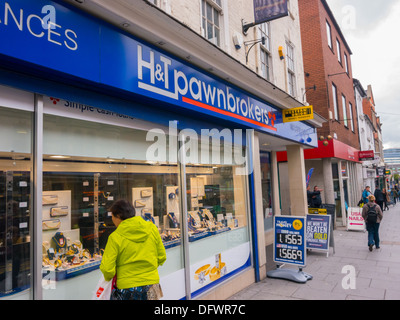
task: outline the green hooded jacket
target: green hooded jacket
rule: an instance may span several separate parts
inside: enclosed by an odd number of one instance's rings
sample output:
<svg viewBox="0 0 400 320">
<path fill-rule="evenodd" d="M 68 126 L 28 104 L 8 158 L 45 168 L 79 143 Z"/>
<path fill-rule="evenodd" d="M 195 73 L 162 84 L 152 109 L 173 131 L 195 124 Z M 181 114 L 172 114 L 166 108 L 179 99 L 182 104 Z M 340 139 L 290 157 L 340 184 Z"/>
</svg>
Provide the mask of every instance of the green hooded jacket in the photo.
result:
<svg viewBox="0 0 400 320">
<path fill-rule="evenodd" d="M 157 228 L 152 222 L 145 221 L 141 216 L 136 216 L 122 221 L 114 232 L 109 236 L 100 267 L 106 281 L 110 281 L 117 274 L 117 285 L 118 289 L 123 289 L 154 284 L 159 283 L 158 267 L 166 261 L 166 252 Z"/>
</svg>

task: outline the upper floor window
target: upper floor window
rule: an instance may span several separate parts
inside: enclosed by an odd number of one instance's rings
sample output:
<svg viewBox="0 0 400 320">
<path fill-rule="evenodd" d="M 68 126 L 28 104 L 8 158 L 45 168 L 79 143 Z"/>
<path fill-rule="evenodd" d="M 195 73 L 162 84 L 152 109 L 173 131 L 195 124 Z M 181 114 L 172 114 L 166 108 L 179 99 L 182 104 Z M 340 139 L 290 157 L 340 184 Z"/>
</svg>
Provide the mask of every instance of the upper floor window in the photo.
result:
<svg viewBox="0 0 400 320">
<path fill-rule="evenodd" d="M 259 29 L 261 34 L 260 38 L 263 37 L 265 38 L 265 42 L 264 44 L 260 44 L 261 48 L 260 52 L 261 70 L 261 75 L 270 82 L 271 76 L 271 42 L 270 27 L 269 23 L 264 23 L 259 25 Z"/>
<path fill-rule="evenodd" d="M 296 94 L 296 84 L 295 69 L 294 52 L 294 48 L 291 44 L 287 42 L 286 44 L 287 52 L 287 62 L 288 82 L 288 92 L 291 96 L 295 96 Z"/>
<path fill-rule="evenodd" d="M 328 42 L 328 46 L 332 49 L 333 49 L 332 42 L 331 27 L 329 23 L 327 22 L 329 21 L 326 21 L 327 37 Z"/>
<path fill-rule="evenodd" d="M 348 59 L 347 55 L 348 54 L 344 53 L 344 57 L 345 69 L 347 73 L 348 74 L 349 74 Z"/>
<path fill-rule="evenodd" d="M 203 35 L 209 40 L 216 45 L 220 47 L 221 37 L 221 25 L 220 23 L 222 11 L 222 5 L 221 0 L 202 0 L 202 25 Z"/>
<path fill-rule="evenodd" d="M 350 121 L 351 129 L 354 133 L 355 132 L 354 127 L 353 109 L 353 106 L 350 102 L 349 104 L 349 111 Z"/>
<path fill-rule="evenodd" d="M 342 101 L 343 117 L 343 122 L 345 127 L 348 127 L 347 109 L 346 106 L 346 98 L 343 94 L 342 96 Z"/>
<path fill-rule="evenodd" d="M 337 54 L 339 63 L 342 63 L 341 51 L 341 47 L 340 43 L 338 39 L 336 39 L 337 50 Z"/>
<path fill-rule="evenodd" d="M 261 58 L 260 56 L 261 64 L 261 70 L 262 78 L 263 76 L 266 80 L 270 81 L 271 71 L 271 57 L 269 53 L 263 47 L 261 50 Z"/>
<path fill-rule="evenodd" d="M 339 120 L 338 103 L 337 90 L 336 86 L 332 83 L 333 102 L 334 110 L 334 114 L 335 120 Z"/>
<path fill-rule="evenodd" d="M 265 49 L 271 52 L 271 39 L 270 28 L 270 24 L 268 23 L 263 23 L 258 26 L 260 26 L 259 28 L 261 33 L 261 37 L 265 37 L 265 46 L 264 44 Z"/>
</svg>

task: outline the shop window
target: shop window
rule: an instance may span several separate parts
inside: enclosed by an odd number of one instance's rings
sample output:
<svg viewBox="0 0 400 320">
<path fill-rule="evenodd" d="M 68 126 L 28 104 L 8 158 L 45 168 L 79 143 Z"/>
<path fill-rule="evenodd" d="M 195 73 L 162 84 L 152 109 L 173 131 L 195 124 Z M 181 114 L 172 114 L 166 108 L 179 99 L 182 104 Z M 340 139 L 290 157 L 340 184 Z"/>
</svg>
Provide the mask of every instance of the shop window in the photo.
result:
<svg viewBox="0 0 400 320">
<path fill-rule="evenodd" d="M 0 298 L 6 298 L 29 299 L 30 295 L 31 269 L 31 232 L 32 206 L 31 195 L 32 161 L 31 145 L 32 137 L 32 116 L 31 112 L 0 107 L 0 134 L 3 138 L 0 142 Z"/>
<path fill-rule="evenodd" d="M 115 200 L 124 199 L 131 201 L 138 215 L 155 224 L 159 230 L 167 253 L 167 262 L 158 269 L 165 299 L 183 299 L 189 294 L 195 296 L 227 278 L 237 271 L 251 266 L 248 221 L 248 177 L 244 168 L 247 160 L 241 137 L 240 144 L 225 142 L 225 136 L 234 136 L 229 129 L 223 129 L 224 139 L 217 140 L 218 132 L 210 129 L 209 141 L 195 134 L 193 148 L 185 149 L 187 143 L 169 135 L 169 128 L 153 130 L 158 125 L 90 107 L 61 100 L 57 104 L 62 111 L 57 112 L 49 97 L 44 97 L 43 176 L 43 205 L 42 209 L 43 227 L 43 278 L 46 284 L 43 288 L 43 299 L 88 299 L 100 276 L 99 266 L 108 237 L 115 229 L 109 209 Z M 165 139 L 165 148 L 154 148 L 155 144 Z M 182 254 L 187 245 L 188 252 L 186 260 Z M 186 281 L 190 281 L 191 292 L 187 292 Z M 187 207 L 184 213 L 182 203 L 185 198 Z M 183 238 L 185 227 L 189 230 L 187 237 Z M 185 268 L 190 268 L 190 278 L 186 275 Z M 154 139 L 149 138 L 150 131 L 154 133 Z M 83 117 L 82 109 L 88 111 Z M 178 148 L 172 150 L 174 143 Z"/>
<path fill-rule="evenodd" d="M 262 198 L 264 218 L 264 225 L 265 231 L 273 229 L 273 215 L 272 202 L 271 179 L 271 168 L 270 153 L 265 152 L 261 152 L 260 156 L 261 172 L 262 194 Z"/>
<path fill-rule="evenodd" d="M 182 240 L 179 226 L 182 222 L 182 215 L 180 207 L 179 170 L 176 162 L 168 161 L 168 155 L 165 162 L 155 161 L 146 153 L 154 142 L 146 139 L 148 130 L 136 128 L 138 120 L 95 108 L 91 108 L 97 113 L 96 118 L 91 121 L 80 120 L 70 109 L 70 118 L 51 114 L 44 114 L 43 198 L 42 202 L 43 278 L 46 284 L 43 288 L 43 299 L 64 299 L 65 297 L 85 300 L 91 297 L 92 291 L 101 275 L 99 268 L 108 237 L 115 229 L 109 209 L 116 200 L 123 199 L 129 200 L 135 208 L 136 215 L 155 224 L 159 231 L 167 252 L 167 261 L 159 269 L 160 278 L 174 276 L 175 287 L 163 286 L 164 295 L 170 299 L 180 299 L 185 297 L 185 281 L 183 275 Z M 61 100 L 60 105 L 73 105 L 69 102 Z M 47 102 L 49 98 L 45 96 L 45 111 Z M 167 145 L 170 138 L 166 135 Z M 166 146 L 166 156 L 169 150 Z"/>
<path fill-rule="evenodd" d="M 193 164 L 193 160 L 186 165 L 186 178 L 189 244 L 191 293 L 193 297 L 202 292 L 206 288 L 227 278 L 231 273 L 246 267 L 250 266 L 250 238 L 248 228 L 247 200 L 248 188 L 247 181 L 248 176 L 244 174 L 242 161 L 245 157 L 245 152 L 241 145 L 234 145 L 213 139 L 209 145 L 205 144 L 198 148 L 201 162 Z"/>
</svg>

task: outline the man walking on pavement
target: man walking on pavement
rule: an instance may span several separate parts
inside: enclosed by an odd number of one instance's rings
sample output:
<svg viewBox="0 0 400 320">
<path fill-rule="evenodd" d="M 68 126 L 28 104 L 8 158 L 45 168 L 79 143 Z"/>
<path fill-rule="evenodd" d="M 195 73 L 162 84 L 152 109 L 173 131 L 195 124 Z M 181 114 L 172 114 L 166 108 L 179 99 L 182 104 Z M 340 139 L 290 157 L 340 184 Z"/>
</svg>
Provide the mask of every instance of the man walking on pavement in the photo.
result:
<svg viewBox="0 0 400 320">
<path fill-rule="evenodd" d="M 376 200 L 375 200 L 377 204 L 378 204 L 382 211 L 383 211 L 384 195 L 382 191 L 379 187 L 377 187 L 374 192 L 374 195 Z"/>
<path fill-rule="evenodd" d="M 380 206 L 373 202 L 375 201 L 375 195 L 370 195 L 368 198 L 369 202 L 363 206 L 362 215 L 363 219 L 365 220 L 368 233 L 368 246 L 370 251 L 372 251 L 375 244 L 376 249 L 380 249 L 380 244 L 379 231 L 380 223 L 383 218 L 383 214 Z"/>
<path fill-rule="evenodd" d="M 370 186 L 366 186 L 362 194 L 362 198 L 365 205 L 366 204 L 368 203 L 368 196 L 372 194 L 370 190 Z"/>
</svg>

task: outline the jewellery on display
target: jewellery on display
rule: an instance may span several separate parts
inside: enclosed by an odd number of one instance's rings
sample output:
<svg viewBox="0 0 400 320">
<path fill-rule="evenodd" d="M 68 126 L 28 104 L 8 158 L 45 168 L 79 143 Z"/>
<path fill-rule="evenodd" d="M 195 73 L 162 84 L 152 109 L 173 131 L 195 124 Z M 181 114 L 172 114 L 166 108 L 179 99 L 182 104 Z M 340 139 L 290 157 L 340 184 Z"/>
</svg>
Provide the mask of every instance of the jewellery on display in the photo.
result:
<svg viewBox="0 0 400 320">
<path fill-rule="evenodd" d="M 63 206 L 59 207 L 52 207 L 50 210 L 50 216 L 53 217 L 64 216 L 68 215 L 68 206 Z"/>
<path fill-rule="evenodd" d="M 56 246 L 56 251 L 59 252 L 60 252 L 61 249 L 65 249 L 67 246 L 67 240 L 65 236 L 64 236 L 62 232 L 57 232 L 52 238 Z"/>
<path fill-rule="evenodd" d="M 140 194 L 142 198 L 147 198 L 152 196 L 152 191 L 146 190 L 142 190 L 141 189 Z"/>
<path fill-rule="evenodd" d="M 139 200 L 135 200 L 135 205 L 134 203 L 135 208 L 142 208 L 146 206 L 146 202 L 145 204 L 144 202 Z"/>
<path fill-rule="evenodd" d="M 174 212 L 169 212 L 171 213 L 168 213 L 169 222 L 170 228 L 179 228 L 179 224 L 175 215 Z"/>
<path fill-rule="evenodd" d="M 58 196 L 56 195 L 43 195 L 42 198 L 42 205 L 54 205 L 58 203 Z"/>
<path fill-rule="evenodd" d="M 43 220 L 42 223 L 42 230 L 44 231 L 55 230 L 59 229 L 61 225 L 61 221 L 59 219 L 56 219 L 52 220 Z"/>
</svg>

